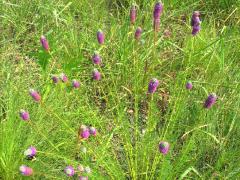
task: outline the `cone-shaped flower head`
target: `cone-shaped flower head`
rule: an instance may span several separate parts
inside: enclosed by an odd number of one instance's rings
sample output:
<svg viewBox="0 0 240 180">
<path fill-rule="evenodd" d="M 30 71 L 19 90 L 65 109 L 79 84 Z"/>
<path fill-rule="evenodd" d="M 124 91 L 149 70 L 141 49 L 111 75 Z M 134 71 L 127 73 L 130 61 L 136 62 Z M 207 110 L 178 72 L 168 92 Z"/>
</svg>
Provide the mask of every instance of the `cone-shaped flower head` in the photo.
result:
<svg viewBox="0 0 240 180">
<path fill-rule="evenodd" d="M 192 33 L 193 37 L 194 36 L 199 32 L 201 28 L 200 27 L 201 22 L 200 19 L 200 12 L 198 11 L 194 11 L 191 19 Z"/>
<path fill-rule="evenodd" d="M 105 39 L 105 36 L 103 32 L 104 31 L 98 30 L 97 35 L 97 39 L 99 44 L 102 45 L 103 44 Z"/>
<path fill-rule="evenodd" d="M 194 36 L 198 34 L 201 28 L 199 24 L 198 26 L 193 26 L 192 29 L 192 35 Z"/>
<path fill-rule="evenodd" d="M 89 129 L 91 135 L 96 136 L 97 132 L 96 128 L 91 126 Z"/>
<path fill-rule="evenodd" d="M 79 88 L 80 86 L 80 82 L 76 80 L 73 80 L 72 83 L 73 88 Z"/>
<path fill-rule="evenodd" d="M 24 110 L 20 110 L 20 113 L 19 113 L 22 120 L 27 121 L 31 118 L 30 117 L 29 112 Z"/>
<path fill-rule="evenodd" d="M 164 155 L 168 153 L 170 145 L 168 142 L 163 141 L 159 143 L 159 150 L 163 155 L 164 153 Z"/>
<path fill-rule="evenodd" d="M 63 73 L 61 73 L 59 77 L 61 80 L 61 81 L 65 83 L 68 82 L 68 77 Z"/>
<path fill-rule="evenodd" d="M 52 75 L 51 80 L 52 78 L 53 83 L 56 84 L 59 82 L 59 78 L 55 75 Z"/>
<path fill-rule="evenodd" d="M 136 40 L 140 40 L 142 32 L 142 28 L 140 27 L 138 27 L 135 32 L 135 38 Z"/>
<path fill-rule="evenodd" d="M 148 87 L 148 93 L 152 94 L 153 93 L 157 90 L 157 88 L 159 85 L 159 81 L 155 78 L 154 78 L 150 80 Z"/>
<path fill-rule="evenodd" d="M 40 42 L 41 42 L 43 48 L 47 51 L 49 51 L 50 48 L 49 47 L 48 41 L 47 41 L 46 37 L 42 35 L 40 38 Z"/>
<path fill-rule="evenodd" d="M 32 157 L 36 156 L 37 151 L 35 147 L 34 146 L 30 146 L 25 152 L 24 150 L 24 155 L 28 157 L 28 158 L 32 158 Z"/>
<path fill-rule="evenodd" d="M 96 69 L 94 69 L 92 73 L 92 76 L 94 80 L 100 80 L 101 78 L 101 73 Z"/>
<path fill-rule="evenodd" d="M 82 139 L 88 139 L 90 135 L 89 128 L 87 126 L 83 125 L 82 124 L 81 129 L 80 135 Z"/>
<path fill-rule="evenodd" d="M 88 173 L 92 173 L 91 172 L 90 166 L 89 168 L 88 166 L 84 168 L 85 173 L 90 174 Z"/>
<path fill-rule="evenodd" d="M 186 84 L 186 89 L 191 90 L 193 87 L 192 81 L 191 83 L 189 80 Z"/>
<path fill-rule="evenodd" d="M 130 20 L 131 24 L 134 24 L 136 20 L 136 16 L 137 12 L 136 5 L 132 5 L 131 9 L 130 10 Z"/>
<path fill-rule="evenodd" d="M 97 53 L 99 52 L 95 52 L 93 56 L 92 57 L 92 62 L 95 64 L 100 64 L 102 60 L 99 54 Z"/>
<path fill-rule="evenodd" d="M 155 32 L 159 31 L 160 23 L 160 17 L 163 11 L 163 4 L 161 2 L 157 2 L 155 5 L 153 13 L 153 21 L 154 31 L 157 31 Z"/>
<path fill-rule="evenodd" d="M 32 168 L 29 167 L 25 165 L 23 165 L 19 167 L 19 169 L 22 175 L 26 176 L 30 176 L 34 173 L 33 172 Z"/>
<path fill-rule="evenodd" d="M 67 166 L 64 170 L 65 174 L 68 176 L 73 176 L 75 173 L 74 168 L 71 166 Z"/>
<path fill-rule="evenodd" d="M 88 180 L 88 177 L 86 176 L 79 176 L 79 180 Z"/>
<path fill-rule="evenodd" d="M 41 97 L 39 93 L 33 89 L 30 89 L 29 92 L 30 96 L 32 97 L 34 101 L 39 102 L 41 99 Z"/>
<path fill-rule="evenodd" d="M 211 93 L 205 101 L 204 106 L 204 108 L 210 109 L 216 102 L 217 98 L 217 95 L 215 93 Z"/>
</svg>

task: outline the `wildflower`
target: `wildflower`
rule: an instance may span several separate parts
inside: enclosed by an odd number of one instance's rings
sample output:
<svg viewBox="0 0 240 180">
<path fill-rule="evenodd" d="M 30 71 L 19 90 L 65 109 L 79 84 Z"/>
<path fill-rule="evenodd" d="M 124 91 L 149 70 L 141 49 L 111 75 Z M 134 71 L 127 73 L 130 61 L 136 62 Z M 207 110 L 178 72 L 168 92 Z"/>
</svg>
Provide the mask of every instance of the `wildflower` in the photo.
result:
<svg viewBox="0 0 240 180">
<path fill-rule="evenodd" d="M 34 158 L 32 157 L 36 156 L 37 151 L 35 147 L 34 146 L 30 146 L 24 153 L 24 155 L 28 157 L 29 158 Z"/>
<path fill-rule="evenodd" d="M 89 168 L 88 166 L 84 168 L 85 173 L 90 174 L 88 173 L 92 173 L 91 172 L 90 166 Z"/>
<path fill-rule="evenodd" d="M 97 133 L 96 128 L 91 126 L 89 129 L 90 134 L 94 136 L 96 136 Z"/>
<path fill-rule="evenodd" d="M 193 37 L 194 36 L 200 31 L 200 22 L 201 24 L 200 17 L 200 12 L 198 11 L 194 11 L 191 19 L 192 33 Z"/>
<path fill-rule="evenodd" d="M 23 119 L 21 120 L 28 121 L 30 118 L 29 112 L 24 110 L 20 110 L 20 117 Z"/>
<path fill-rule="evenodd" d="M 81 172 L 84 172 L 84 167 L 80 164 L 77 169 Z"/>
<path fill-rule="evenodd" d="M 72 82 L 72 86 L 75 88 L 79 88 L 80 86 L 80 82 L 76 80 L 73 80 Z"/>
<path fill-rule="evenodd" d="M 71 166 L 67 166 L 64 170 L 65 174 L 68 176 L 73 176 L 75 173 L 74 168 Z"/>
<path fill-rule="evenodd" d="M 87 128 L 84 124 L 83 126 L 82 124 L 81 129 L 80 135 L 82 139 L 88 139 L 90 135 L 90 133 L 88 127 Z"/>
<path fill-rule="evenodd" d="M 163 11 L 163 4 L 161 2 L 157 2 L 155 5 L 153 15 L 153 17 L 154 31 L 156 31 L 156 33 L 159 29 L 160 23 L 160 17 Z"/>
<path fill-rule="evenodd" d="M 186 89 L 191 90 L 193 87 L 192 83 L 189 81 L 186 83 Z"/>
<path fill-rule="evenodd" d="M 159 143 L 159 149 L 161 153 L 165 155 L 166 154 L 168 153 L 169 149 L 170 146 L 168 142 L 163 141 Z"/>
<path fill-rule="evenodd" d="M 135 39 L 138 40 L 141 38 L 142 30 L 141 26 L 140 28 L 139 26 L 136 30 L 135 35 Z"/>
<path fill-rule="evenodd" d="M 79 180 L 88 180 L 88 177 L 86 176 L 79 176 Z"/>
<path fill-rule="evenodd" d="M 101 73 L 96 69 L 94 69 L 92 73 L 92 76 L 94 80 L 100 80 L 101 78 Z"/>
<path fill-rule="evenodd" d="M 21 165 L 19 169 L 22 175 L 26 176 L 30 176 L 34 173 L 33 172 L 32 168 L 29 167 L 25 165 Z"/>
<path fill-rule="evenodd" d="M 132 5 L 130 12 L 130 20 L 131 24 L 134 24 L 136 20 L 136 10 L 137 12 L 136 7 L 135 5 Z"/>
<path fill-rule="evenodd" d="M 103 32 L 100 30 L 98 30 L 97 35 L 97 39 L 99 44 L 102 45 L 104 42 L 105 37 Z"/>
<path fill-rule="evenodd" d="M 99 55 L 96 51 L 92 57 L 92 60 L 94 64 L 100 64 L 102 60 L 101 59 L 100 55 Z"/>
<path fill-rule="evenodd" d="M 49 51 L 50 48 L 49 47 L 48 41 L 47 41 L 46 37 L 42 35 L 40 39 L 40 43 L 41 42 L 43 48 L 47 51 Z"/>
<path fill-rule="evenodd" d="M 68 81 L 68 77 L 63 73 L 61 73 L 59 78 L 63 81 L 62 82 L 66 83 Z"/>
<path fill-rule="evenodd" d="M 151 79 L 151 81 L 149 82 L 148 89 L 148 93 L 152 94 L 153 93 L 157 90 L 157 88 L 159 85 L 159 81 L 155 78 Z"/>
<path fill-rule="evenodd" d="M 81 152 L 86 153 L 87 152 L 87 148 L 82 146 L 81 149 L 80 147 Z"/>
<path fill-rule="evenodd" d="M 216 103 L 217 97 L 215 93 L 211 93 L 205 101 L 204 105 L 204 109 L 205 108 L 209 109 Z"/>
<path fill-rule="evenodd" d="M 41 97 L 38 92 L 33 89 L 31 89 L 30 88 L 29 93 L 32 97 L 34 100 L 34 101 L 39 102 L 41 99 Z"/>
<path fill-rule="evenodd" d="M 53 83 L 57 84 L 59 82 L 59 78 L 55 75 L 52 75 L 51 80 L 52 78 Z"/>
</svg>

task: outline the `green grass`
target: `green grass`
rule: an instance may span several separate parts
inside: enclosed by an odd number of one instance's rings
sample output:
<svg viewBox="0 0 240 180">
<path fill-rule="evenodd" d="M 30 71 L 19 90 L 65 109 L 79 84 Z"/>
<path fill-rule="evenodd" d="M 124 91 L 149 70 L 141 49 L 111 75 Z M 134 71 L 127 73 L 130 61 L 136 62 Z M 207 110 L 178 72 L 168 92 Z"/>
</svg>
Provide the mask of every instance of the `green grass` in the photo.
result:
<svg viewBox="0 0 240 180">
<path fill-rule="evenodd" d="M 17 179 L 26 179 L 19 172 L 19 166 L 25 164 L 34 169 L 33 179 L 68 179 L 62 170 L 68 165 L 76 167 L 80 164 L 91 167 L 90 179 L 240 179 L 240 70 L 240 43 L 240 21 L 239 0 L 209 0 L 205 1 L 181 0 L 164 1 L 164 12 L 161 18 L 161 29 L 157 36 L 157 42 L 154 46 L 154 34 L 152 28 L 152 12 L 155 1 L 135 1 L 139 6 L 136 25 L 132 28 L 129 24 L 129 9 L 132 2 L 128 1 L 111 0 L 83 0 L 79 1 L 53 0 L 40 1 L 13 0 L 0 2 L 0 83 L 0 122 L 1 126 L 0 137 L 0 178 L 8 180 Z M 62 72 L 66 73 L 70 79 L 78 79 L 81 83 L 80 89 L 74 90 L 67 84 L 52 85 L 50 74 L 58 74 Z M 79 144 L 77 136 L 78 129 L 83 124 L 96 126 L 98 133 L 97 137 Z M 94 67 L 90 59 L 95 50 L 98 50 L 103 60 L 103 66 L 99 69 L 104 77 L 98 82 L 91 80 L 91 73 Z M 193 10 L 200 10 L 202 14 L 201 32 L 194 38 L 191 34 L 190 19 Z M 203 109 L 203 102 L 211 91 L 218 95 L 217 103 L 209 110 Z M 152 96 L 147 95 L 148 81 L 154 77 L 159 78 L 160 85 L 156 93 Z M 27 161 L 22 153 L 31 145 L 36 146 L 38 153 L 35 161 Z M 30 87 L 39 90 L 43 101 L 39 104 L 32 101 L 28 94 Z M 170 143 L 170 152 L 164 157 L 158 150 L 158 144 L 162 139 Z M 45 53 L 38 40 L 43 33 L 50 43 L 51 54 Z M 142 36 L 144 44 L 137 43 L 134 39 L 134 31 L 138 25 L 144 29 Z M 96 33 L 101 28 L 106 34 L 106 43 L 101 47 L 97 44 Z M 31 123 L 24 122 L 19 117 L 20 108 L 30 111 Z M 194 87 L 192 91 L 186 91 L 185 84 L 188 80 L 192 80 Z M 169 29 L 172 35 L 169 39 L 163 36 L 164 29 Z M 87 147 L 87 154 L 81 152 L 81 147 Z M 143 69 L 147 61 L 149 65 L 147 72 Z M 181 21 L 184 16 L 187 22 Z"/>
</svg>

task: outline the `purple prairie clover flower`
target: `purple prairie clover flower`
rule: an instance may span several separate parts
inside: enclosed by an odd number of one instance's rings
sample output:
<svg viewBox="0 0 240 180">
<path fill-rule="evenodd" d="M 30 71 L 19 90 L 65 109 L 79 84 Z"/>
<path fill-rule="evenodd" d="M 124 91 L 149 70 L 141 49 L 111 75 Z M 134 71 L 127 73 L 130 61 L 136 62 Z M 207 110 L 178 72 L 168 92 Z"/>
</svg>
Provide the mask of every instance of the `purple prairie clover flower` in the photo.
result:
<svg viewBox="0 0 240 180">
<path fill-rule="evenodd" d="M 79 180 L 88 180 L 88 177 L 86 176 L 79 176 Z"/>
<path fill-rule="evenodd" d="M 158 32 L 160 28 L 160 19 L 157 19 L 153 21 L 153 25 L 155 33 L 156 32 Z"/>
<path fill-rule="evenodd" d="M 163 4 L 161 2 L 157 2 L 155 5 L 153 13 L 153 17 L 154 31 L 158 32 L 157 31 L 159 30 L 160 22 L 160 17 L 163 11 Z"/>
<path fill-rule="evenodd" d="M 136 40 L 140 40 L 142 32 L 142 28 L 140 27 L 138 27 L 135 32 L 135 38 Z"/>
<path fill-rule="evenodd" d="M 34 173 L 33 172 L 32 168 L 29 167 L 25 165 L 21 165 L 19 168 L 20 171 L 22 175 L 26 176 L 30 176 Z"/>
<path fill-rule="evenodd" d="M 52 78 L 53 83 L 56 84 L 59 82 L 59 78 L 55 75 L 52 75 L 51 80 Z"/>
<path fill-rule="evenodd" d="M 75 173 L 74 168 L 71 166 L 67 166 L 64 170 L 65 174 L 68 176 L 73 176 Z"/>
<path fill-rule="evenodd" d="M 157 90 L 157 88 L 159 85 L 159 81 L 155 78 L 154 78 L 150 80 L 148 87 L 148 93 L 152 94 L 153 93 Z"/>
<path fill-rule="evenodd" d="M 101 78 L 101 73 L 96 69 L 94 69 L 92 73 L 92 78 L 95 80 L 100 80 Z"/>
<path fill-rule="evenodd" d="M 204 108 L 209 109 L 215 104 L 217 99 L 217 95 L 215 93 L 211 93 L 205 101 L 204 106 Z"/>
<path fill-rule="evenodd" d="M 33 89 L 30 89 L 29 92 L 30 96 L 33 96 L 31 97 L 35 100 L 33 101 L 39 102 L 41 99 L 41 97 L 39 93 Z"/>
<path fill-rule="evenodd" d="M 49 47 L 48 41 L 47 41 L 46 37 L 42 35 L 40 38 L 40 43 L 41 41 L 42 47 L 45 49 L 43 50 L 49 51 L 50 48 Z"/>
<path fill-rule="evenodd" d="M 96 51 L 92 57 L 92 62 L 95 64 L 100 64 L 102 60 L 100 56 Z"/>
<path fill-rule="evenodd" d="M 63 82 L 65 83 L 68 82 L 68 77 L 63 73 L 61 73 L 59 77 L 62 81 Z"/>
<path fill-rule="evenodd" d="M 72 86 L 75 88 L 79 88 L 80 86 L 80 82 L 76 80 L 73 80 L 72 82 Z"/>
<path fill-rule="evenodd" d="M 201 22 L 200 19 L 200 12 L 198 11 L 194 11 L 191 19 L 192 33 L 193 37 L 194 36 L 199 32 L 201 28 L 200 27 Z"/>
<path fill-rule="evenodd" d="M 96 136 L 97 132 L 96 128 L 91 126 L 89 129 L 90 134 L 94 136 Z"/>
<path fill-rule="evenodd" d="M 200 30 L 200 25 L 196 26 L 193 26 L 192 29 L 192 35 L 194 36 L 198 34 Z"/>
<path fill-rule="evenodd" d="M 131 24 L 134 24 L 136 20 L 136 18 L 137 10 L 135 5 L 132 5 L 131 9 L 130 10 L 130 20 Z"/>
<path fill-rule="evenodd" d="M 105 37 L 104 33 L 100 30 L 98 30 L 97 35 L 97 39 L 99 44 L 102 45 L 104 43 Z"/>
<path fill-rule="evenodd" d="M 22 120 L 27 121 L 31 118 L 30 117 L 29 112 L 24 110 L 20 110 L 20 113 L 19 113 Z"/>
<path fill-rule="evenodd" d="M 163 141 L 159 143 L 159 150 L 162 154 L 166 155 L 168 153 L 169 149 L 170 146 L 168 142 Z"/>
<path fill-rule="evenodd" d="M 82 139 L 88 139 L 90 135 L 89 128 L 84 125 L 83 126 L 82 124 L 81 129 L 80 135 Z"/>
<path fill-rule="evenodd" d="M 35 147 L 34 146 L 30 146 L 25 152 L 24 150 L 24 155 L 29 158 L 34 158 L 32 157 L 36 156 L 37 151 Z"/>
<path fill-rule="evenodd" d="M 191 90 L 193 87 L 192 81 L 191 83 L 189 80 L 186 84 L 186 89 Z"/>
</svg>

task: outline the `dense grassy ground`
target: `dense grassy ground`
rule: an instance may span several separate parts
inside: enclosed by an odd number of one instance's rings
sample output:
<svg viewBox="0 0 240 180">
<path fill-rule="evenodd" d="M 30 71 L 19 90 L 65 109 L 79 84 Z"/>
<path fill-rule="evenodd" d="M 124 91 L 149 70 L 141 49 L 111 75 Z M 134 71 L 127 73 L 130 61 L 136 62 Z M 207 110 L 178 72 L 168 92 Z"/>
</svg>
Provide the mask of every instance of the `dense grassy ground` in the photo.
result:
<svg viewBox="0 0 240 180">
<path fill-rule="evenodd" d="M 84 0 L 78 1 L 50 0 L 42 1 L 13 0 L 0 2 L 0 33 L 0 83 L 0 118 L 1 124 L 0 179 L 25 179 L 19 172 L 19 165 L 26 164 L 34 169 L 33 179 L 62 179 L 67 178 L 62 170 L 68 165 L 76 166 L 80 164 L 91 167 L 90 179 L 240 179 L 240 174 L 240 60 L 240 13 L 238 0 L 209 0 L 205 1 L 181 0 L 164 1 L 164 12 L 161 18 L 161 27 L 155 46 L 152 25 L 152 12 L 155 1 L 136 1 L 139 6 L 136 25 L 132 27 L 129 22 L 130 1 Z M 70 83 L 53 85 L 50 74 L 58 74 L 62 72 L 66 73 L 70 79 L 78 79 L 81 83 L 80 89 L 73 90 Z M 97 137 L 79 143 L 77 136 L 79 127 L 83 124 L 96 126 L 98 133 Z M 190 19 L 193 10 L 200 10 L 202 14 L 201 32 L 194 38 L 191 34 Z M 209 110 L 203 108 L 203 102 L 211 91 L 218 95 L 217 103 Z M 148 81 L 154 77 L 160 79 L 160 86 L 154 95 L 147 95 Z M 27 161 L 23 153 L 32 144 L 39 150 L 35 161 Z M 162 139 L 170 143 L 170 152 L 165 157 L 158 151 L 158 144 Z M 52 54 L 45 53 L 38 40 L 43 33 L 48 38 Z M 103 64 L 100 68 L 90 62 L 91 56 L 96 49 L 103 58 Z M 40 104 L 33 102 L 28 93 L 29 88 L 37 89 L 43 98 Z M 106 44 L 99 46 L 96 39 L 96 31 L 101 28 L 106 34 Z M 134 32 L 137 26 L 141 26 L 144 31 L 142 37 L 145 43 L 137 43 L 134 39 Z M 22 121 L 19 116 L 20 108 L 30 111 L 31 123 Z M 91 72 L 96 66 L 103 75 L 102 81 L 92 81 Z M 194 87 L 192 91 L 185 90 L 185 82 L 192 80 Z M 171 31 L 171 37 L 165 37 L 163 33 L 167 29 Z M 146 74 L 144 68 L 147 60 L 149 67 Z M 88 148 L 86 153 L 81 152 L 82 147 Z"/>
</svg>

